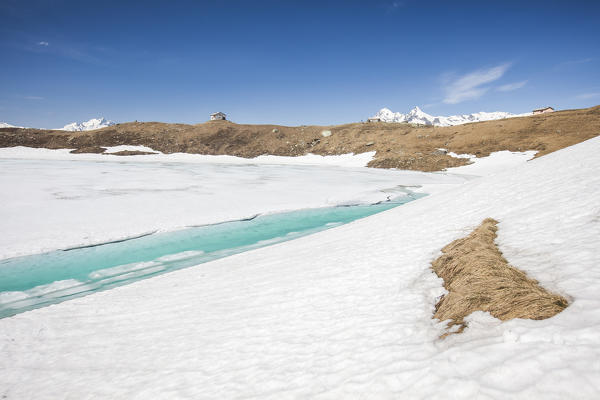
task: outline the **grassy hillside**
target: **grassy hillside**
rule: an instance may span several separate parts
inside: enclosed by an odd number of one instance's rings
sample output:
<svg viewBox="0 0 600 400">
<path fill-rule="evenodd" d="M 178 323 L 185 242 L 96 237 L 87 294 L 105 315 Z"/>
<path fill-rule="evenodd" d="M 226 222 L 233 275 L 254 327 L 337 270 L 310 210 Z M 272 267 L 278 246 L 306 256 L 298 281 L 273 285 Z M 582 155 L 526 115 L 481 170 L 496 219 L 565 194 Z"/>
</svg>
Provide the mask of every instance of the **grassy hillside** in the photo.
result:
<svg viewBox="0 0 600 400">
<path fill-rule="evenodd" d="M 291 127 L 271 125 L 245 125 L 224 121 L 213 121 L 195 125 L 173 124 L 154 122 L 137 122 L 125 123 L 93 131 L 77 132 L 8 128 L 0 129 L 0 147 L 21 146 L 74 149 L 78 152 L 104 152 L 103 146 L 128 145 L 144 145 L 166 153 L 181 152 L 216 155 L 231 155 L 249 158 L 264 154 L 296 156 L 308 153 L 327 155 L 376 151 L 376 158 L 368 165 L 372 167 L 436 171 L 466 163 L 464 159 L 453 158 L 436 149 L 441 148 L 458 153 L 468 153 L 485 156 L 494 151 L 505 150 L 517 151 L 538 150 L 540 156 L 588 139 L 600 135 L 600 105 L 589 109 L 569 110 L 533 116 L 474 123 L 451 127 L 436 127 L 398 123 L 357 123 L 334 126 L 309 126 Z M 331 131 L 331 136 L 323 136 L 323 131 Z"/>
</svg>

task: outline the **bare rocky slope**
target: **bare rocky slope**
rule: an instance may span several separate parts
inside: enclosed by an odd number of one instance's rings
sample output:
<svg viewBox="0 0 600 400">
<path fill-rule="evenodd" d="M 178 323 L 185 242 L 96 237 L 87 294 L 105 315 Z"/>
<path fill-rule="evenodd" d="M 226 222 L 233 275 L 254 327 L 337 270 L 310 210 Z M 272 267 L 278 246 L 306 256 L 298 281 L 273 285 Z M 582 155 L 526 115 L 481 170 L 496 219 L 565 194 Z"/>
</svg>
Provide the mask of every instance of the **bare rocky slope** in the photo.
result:
<svg viewBox="0 0 600 400">
<path fill-rule="evenodd" d="M 540 156 L 600 135 L 600 106 L 585 109 L 569 110 L 531 116 L 473 123 L 457 126 L 437 127 L 399 123 L 356 123 L 334 126 L 307 126 L 291 127 L 271 125 L 249 125 L 237 124 L 227 121 L 212 121 L 195 125 L 142 122 L 123 123 L 93 131 L 75 132 L 11 128 L 0 128 L 0 147 L 24 146 L 56 149 L 61 148 L 73 149 L 77 152 L 91 152 L 102 153 L 105 146 L 128 145 L 144 145 L 166 153 L 181 152 L 214 155 L 230 155 L 250 158 L 265 154 L 288 156 L 297 156 L 309 153 L 328 155 L 377 151 L 374 160 L 369 163 L 370 167 L 434 171 L 465 164 L 467 160 L 450 157 L 438 148 L 443 148 L 456 153 L 468 153 L 483 157 L 494 151 L 507 150 L 514 151 L 537 150 Z"/>
</svg>

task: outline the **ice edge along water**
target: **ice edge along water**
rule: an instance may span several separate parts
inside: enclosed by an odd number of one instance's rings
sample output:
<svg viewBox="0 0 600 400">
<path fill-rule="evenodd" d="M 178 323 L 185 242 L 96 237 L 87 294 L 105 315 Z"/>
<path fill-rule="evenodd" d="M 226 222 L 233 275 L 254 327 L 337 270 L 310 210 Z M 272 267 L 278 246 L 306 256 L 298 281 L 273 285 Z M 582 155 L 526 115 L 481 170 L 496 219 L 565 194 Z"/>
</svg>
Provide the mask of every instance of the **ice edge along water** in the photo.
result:
<svg viewBox="0 0 600 400">
<path fill-rule="evenodd" d="M 410 194 L 391 201 L 368 206 L 356 206 L 300 210 L 288 213 L 274 214 L 232 222 L 211 225 L 152 236 L 148 235 L 109 243 L 4 260 L 0 260 L 0 318 L 126 284 L 160 274 L 196 265 L 246 251 L 294 239 L 349 222 L 395 207 L 423 196 L 416 194 Z"/>
</svg>

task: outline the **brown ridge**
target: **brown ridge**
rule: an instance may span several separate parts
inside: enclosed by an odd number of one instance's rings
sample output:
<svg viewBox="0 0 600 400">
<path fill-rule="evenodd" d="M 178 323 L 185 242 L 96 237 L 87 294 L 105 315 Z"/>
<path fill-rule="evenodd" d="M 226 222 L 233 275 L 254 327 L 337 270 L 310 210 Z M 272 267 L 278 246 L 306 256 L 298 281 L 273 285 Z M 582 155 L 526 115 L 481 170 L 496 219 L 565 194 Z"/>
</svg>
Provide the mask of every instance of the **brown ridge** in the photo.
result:
<svg viewBox="0 0 600 400">
<path fill-rule="evenodd" d="M 443 148 L 456 153 L 468 153 L 480 156 L 486 156 L 495 151 L 506 150 L 514 151 L 537 150 L 540 156 L 591 138 L 600 134 L 600 105 L 589 109 L 568 110 L 531 116 L 466 124 L 452 127 L 436 127 L 403 123 L 357 123 L 334 126 L 307 126 L 291 127 L 271 125 L 249 125 L 237 124 L 227 121 L 212 121 L 196 125 L 174 124 L 154 122 L 137 122 L 125 123 L 93 131 L 77 132 L 8 128 L 0 128 L 0 147 L 20 146 L 76 149 L 80 152 L 101 152 L 101 147 L 124 145 L 143 145 L 165 153 L 181 152 L 214 155 L 230 155 L 250 158 L 265 154 L 288 156 L 297 156 L 309 153 L 328 155 L 376 151 L 375 159 L 369 163 L 370 167 L 403 169 L 427 171 L 439 171 L 449 167 L 463 165 L 469 161 L 451 157 L 438 149 Z M 331 136 L 323 136 L 322 131 L 331 131 Z"/>
</svg>

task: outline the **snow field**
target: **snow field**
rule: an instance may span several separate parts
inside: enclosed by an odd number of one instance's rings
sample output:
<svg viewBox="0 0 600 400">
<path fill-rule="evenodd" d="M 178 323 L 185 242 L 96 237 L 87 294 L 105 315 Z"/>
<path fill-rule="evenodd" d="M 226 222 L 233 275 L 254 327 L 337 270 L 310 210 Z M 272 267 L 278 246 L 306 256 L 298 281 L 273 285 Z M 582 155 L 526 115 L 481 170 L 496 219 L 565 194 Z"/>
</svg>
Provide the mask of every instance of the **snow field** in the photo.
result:
<svg viewBox="0 0 600 400">
<path fill-rule="evenodd" d="M 600 284 L 598 242 L 600 227 L 599 187 L 600 137 L 510 169 L 349 224 L 297 240 L 259 249 L 122 287 L 0 320 L 0 388 L 7 398 L 249 398 L 276 399 L 289 398 L 346 399 L 361 398 L 564 398 L 593 399 L 600 395 Z M 436 298 L 443 293 L 442 282 L 428 267 L 444 245 L 467 234 L 488 216 L 499 220 L 498 245 L 510 263 L 539 280 L 542 285 L 569 298 L 570 306 L 557 316 L 543 321 L 513 320 L 503 323 L 484 313 L 474 313 L 464 333 L 439 340 L 445 324 L 431 319 Z"/>
</svg>

